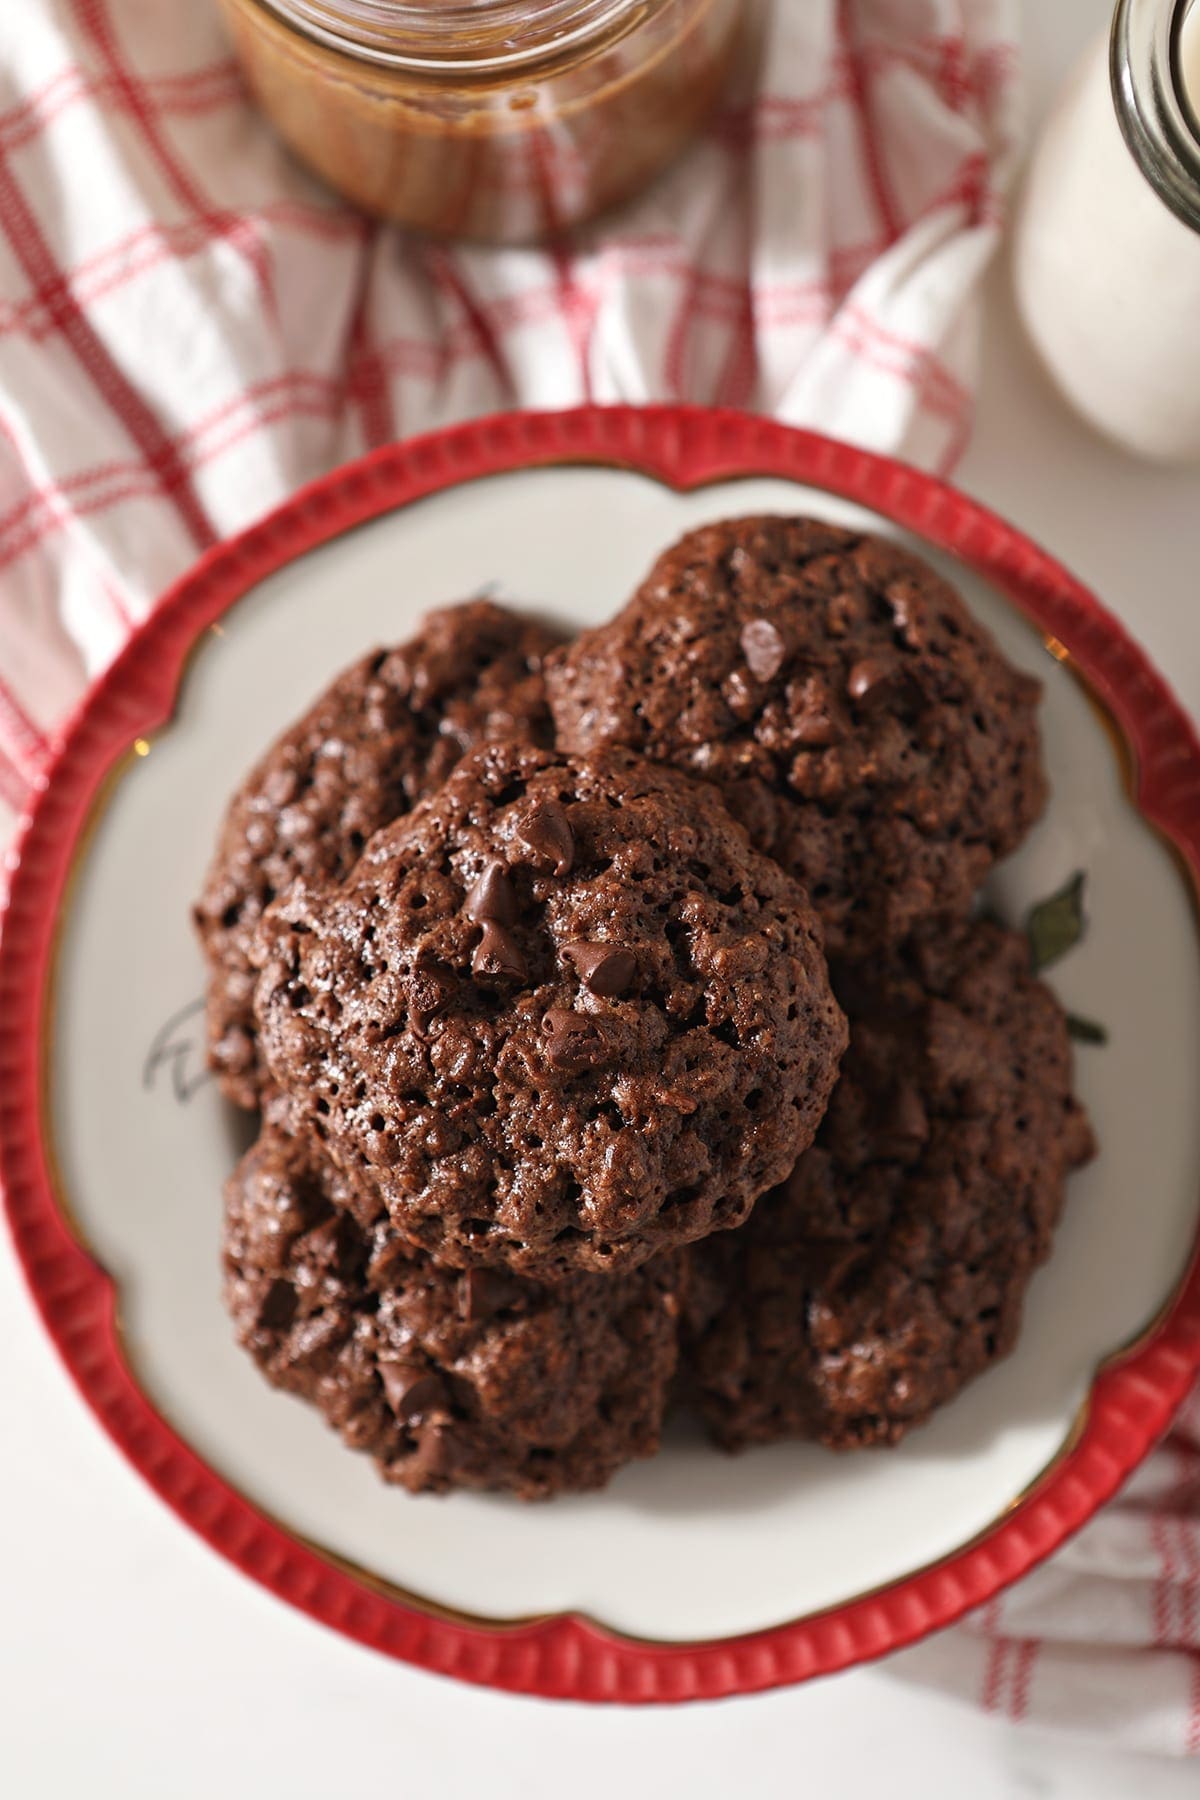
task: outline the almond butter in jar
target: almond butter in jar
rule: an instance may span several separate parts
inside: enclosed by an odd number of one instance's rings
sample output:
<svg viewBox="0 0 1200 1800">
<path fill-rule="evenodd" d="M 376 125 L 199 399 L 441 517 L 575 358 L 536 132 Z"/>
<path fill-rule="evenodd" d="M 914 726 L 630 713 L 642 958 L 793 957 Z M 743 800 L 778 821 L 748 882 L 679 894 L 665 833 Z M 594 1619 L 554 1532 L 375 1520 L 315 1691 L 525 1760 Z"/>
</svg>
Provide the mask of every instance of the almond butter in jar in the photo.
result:
<svg viewBox="0 0 1200 1800">
<path fill-rule="evenodd" d="M 435 234 L 498 243 L 532 242 L 583 221 L 635 194 L 670 162 L 702 125 L 720 93 L 755 9 L 744 0 L 343 0 L 219 0 L 240 59 L 261 107 L 297 155 L 344 196 L 368 212 Z"/>
</svg>

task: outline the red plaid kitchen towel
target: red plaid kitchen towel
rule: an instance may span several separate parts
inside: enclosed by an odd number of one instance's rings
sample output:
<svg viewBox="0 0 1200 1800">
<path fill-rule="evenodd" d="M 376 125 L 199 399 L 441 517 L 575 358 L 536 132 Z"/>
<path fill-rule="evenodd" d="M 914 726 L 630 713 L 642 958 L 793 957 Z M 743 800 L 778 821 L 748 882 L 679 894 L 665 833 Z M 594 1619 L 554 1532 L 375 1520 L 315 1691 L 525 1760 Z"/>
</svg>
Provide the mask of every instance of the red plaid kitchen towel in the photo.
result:
<svg viewBox="0 0 1200 1800">
<path fill-rule="evenodd" d="M 688 157 L 637 204 L 553 253 L 441 247 L 368 225 L 306 179 L 249 107 L 209 4 L 103 0 L 9 0 L 0 19 L 0 844 L 40 783 L 65 717 L 165 587 L 203 550 L 339 460 L 398 436 L 504 406 L 677 399 L 751 406 L 946 470 L 970 428 L 979 277 L 995 245 L 1019 129 L 1014 0 L 774 0 L 757 68 Z M 1175 1437 L 1114 1506 L 1047 1568 L 968 1624 L 892 1664 L 1005 1712 L 1179 1750 L 1200 1748 L 1200 1413 L 1195 1403 Z"/>
<path fill-rule="evenodd" d="M 1119 1497 L 1047 1563 L 959 1626 L 893 1658 L 888 1666 L 894 1673 L 971 1699 L 998 1716 L 1121 1744 L 1125 1748 L 1200 1757 L 1200 1395 L 1194 1390 L 1164 1446 L 1142 1465 Z"/>
<path fill-rule="evenodd" d="M 970 424 L 978 278 L 993 248 L 1018 130 L 1014 0 L 781 0 L 767 8 L 760 64 L 688 157 L 636 205 L 555 253 L 443 247 L 369 225 L 300 173 L 247 102 L 211 4 L 164 5 L 161 0 L 23 0 L 0 17 L 0 804 L 18 811 L 41 774 L 65 714 L 163 590 L 201 552 L 334 463 L 387 440 L 500 407 L 675 399 L 752 406 L 945 469 L 961 450 Z"/>
</svg>

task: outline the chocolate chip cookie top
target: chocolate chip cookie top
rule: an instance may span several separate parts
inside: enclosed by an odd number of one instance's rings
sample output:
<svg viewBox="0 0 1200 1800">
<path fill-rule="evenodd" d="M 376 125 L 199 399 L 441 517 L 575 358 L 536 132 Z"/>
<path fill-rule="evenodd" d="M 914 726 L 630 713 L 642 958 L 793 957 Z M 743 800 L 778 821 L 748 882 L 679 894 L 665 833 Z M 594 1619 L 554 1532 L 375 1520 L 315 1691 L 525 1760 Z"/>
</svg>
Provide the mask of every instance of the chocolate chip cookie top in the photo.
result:
<svg viewBox="0 0 1200 1800">
<path fill-rule="evenodd" d="M 1035 711 L 1039 684 L 1011 667 L 949 586 L 926 565 L 891 542 L 811 520 L 768 516 L 727 521 L 694 531 L 665 553 L 617 619 L 585 634 L 552 657 L 547 679 L 560 747 L 583 752 L 611 743 L 678 765 L 721 786 L 755 841 L 804 882 L 824 921 L 829 954 L 862 953 L 902 940 L 923 918 L 961 915 L 993 860 L 1015 848 L 1045 803 Z"/>
<path fill-rule="evenodd" d="M 386 1478 L 417 1492 L 473 1488 L 507 1489 L 527 1499 L 603 1486 L 620 1465 L 655 1452 L 675 1364 L 682 1255 L 674 1252 L 618 1277 L 580 1275 L 553 1290 L 497 1270 L 446 1270 L 403 1242 L 321 1154 L 268 1126 L 227 1183 L 225 1211 L 225 1294 L 239 1340 L 274 1383 L 314 1403 L 350 1446 L 369 1452 Z"/>
<path fill-rule="evenodd" d="M 540 743 L 550 738 L 542 675 L 542 660 L 556 640 L 545 628 L 483 600 L 430 612 L 413 640 L 395 649 L 375 651 L 347 669 L 267 752 L 239 788 L 229 807 L 194 917 L 209 968 L 208 1027 L 211 1063 L 228 1098 L 250 1108 L 259 1102 L 262 1080 L 251 1005 L 254 977 L 247 952 L 263 908 L 298 875 L 340 875 L 349 868 L 370 836 L 436 788 L 464 752 L 480 741 L 512 734 Z"/>
<path fill-rule="evenodd" d="M 298 883 L 266 913 L 254 953 L 263 970 L 255 1001 L 263 1053 L 298 1122 L 325 1137 L 336 1160 L 356 1184 L 378 1188 L 400 1232 L 446 1262 L 506 1265 L 544 1277 L 629 1266 L 744 1218 L 757 1196 L 785 1175 L 821 1120 L 845 1040 L 845 1022 L 830 992 L 818 923 L 797 884 L 751 846 L 712 788 L 615 750 L 586 760 L 508 743 L 473 752 L 434 796 L 375 838 L 344 883 Z"/>
<path fill-rule="evenodd" d="M 1093 1152 L 1087 1119 L 1071 1092 L 1071 1054 L 1064 1016 L 1049 989 L 1031 977 L 1024 938 L 980 922 L 910 947 L 891 967 L 834 980 L 850 1018 L 850 1047 L 822 1129 L 786 1184 L 761 1200 L 747 1227 L 695 1248 L 685 1356 L 714 1436 L 727 1449 L 789 1436 L 819 1439 L 834 1448 L 895 1441 L 1013 1346 L 1030 1277 L 1049 1252 L 1068 1173 Z"/>
</svg>

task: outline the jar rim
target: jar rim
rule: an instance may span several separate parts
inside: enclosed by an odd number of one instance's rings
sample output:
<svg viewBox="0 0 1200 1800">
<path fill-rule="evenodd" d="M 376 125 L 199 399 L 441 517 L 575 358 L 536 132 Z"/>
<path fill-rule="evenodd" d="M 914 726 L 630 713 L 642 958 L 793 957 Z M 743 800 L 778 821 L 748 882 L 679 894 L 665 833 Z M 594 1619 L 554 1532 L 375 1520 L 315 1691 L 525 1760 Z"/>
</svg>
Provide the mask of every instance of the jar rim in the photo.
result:
<svg viewBox="0 0 1200 1800">
<path fill-rule="evenodd" d="M 260 0 L 282 23 L 347 56 L 429 76 L 484 77 L 523 71 L 584 53 L 618 37 L 661 10 L 668 0 L 541 0 L 535 9 L 525 0 Z"/>
<path fill-rule="evenodd" d="M 1187 16 L 1199 0 L 1117 0 L 1110 41 L 1110 76 L 1114 104 L 1122 135 L 1139 168 L 1159 196 L 1186 225 L 1200 233 L 1200 120 L 1195 102 L 1184 87 L 1181 63 L 1181 36 Z"/>
</svg>

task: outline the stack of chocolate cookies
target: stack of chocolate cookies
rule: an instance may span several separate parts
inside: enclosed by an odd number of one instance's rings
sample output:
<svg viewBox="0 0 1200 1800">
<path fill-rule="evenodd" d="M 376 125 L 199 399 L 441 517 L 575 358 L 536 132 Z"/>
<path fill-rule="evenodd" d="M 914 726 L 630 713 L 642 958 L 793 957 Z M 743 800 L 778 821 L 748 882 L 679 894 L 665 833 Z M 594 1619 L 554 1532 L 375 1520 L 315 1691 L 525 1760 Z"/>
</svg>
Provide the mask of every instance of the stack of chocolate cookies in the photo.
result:
<svg viewBox="0 0 1200 1800">
<path fill-rule="evenodd" d="M 665 555 L 616 619 L 568 644 L 502 608 L 478 601 L 431 615 L 413 642 L 355 664 L 265 756 L 233 799 L 195 917 L 208 963 L 210 1060 L 227 1095 L 261 1114 L 261 1135 L 226 1187 L 226 1293 L 239 1338 L 272 1381 L 307 1398 L 389 1478 L 415 1490 L 500 1487 L 530 1498 L 602 1485 L 624 1461 L 654 1453 L 669 1402 L 697 1404 L 724 1447 L 796 1435 L 840 1446 L 893 1441 L 1013 1345 L 1029 1276 L 1048 1253 L 1069 1171 L 1091 1152 L 1061 1009 L 1031 973 L 1025 939 L 972 916 L 980 881 L 1028 830 L 1044 803 L 1034 682 L 1012 668 L 942 580 L 892 544 L 811 521 L 770 517 L 695 531 Z"/>
</svg>

